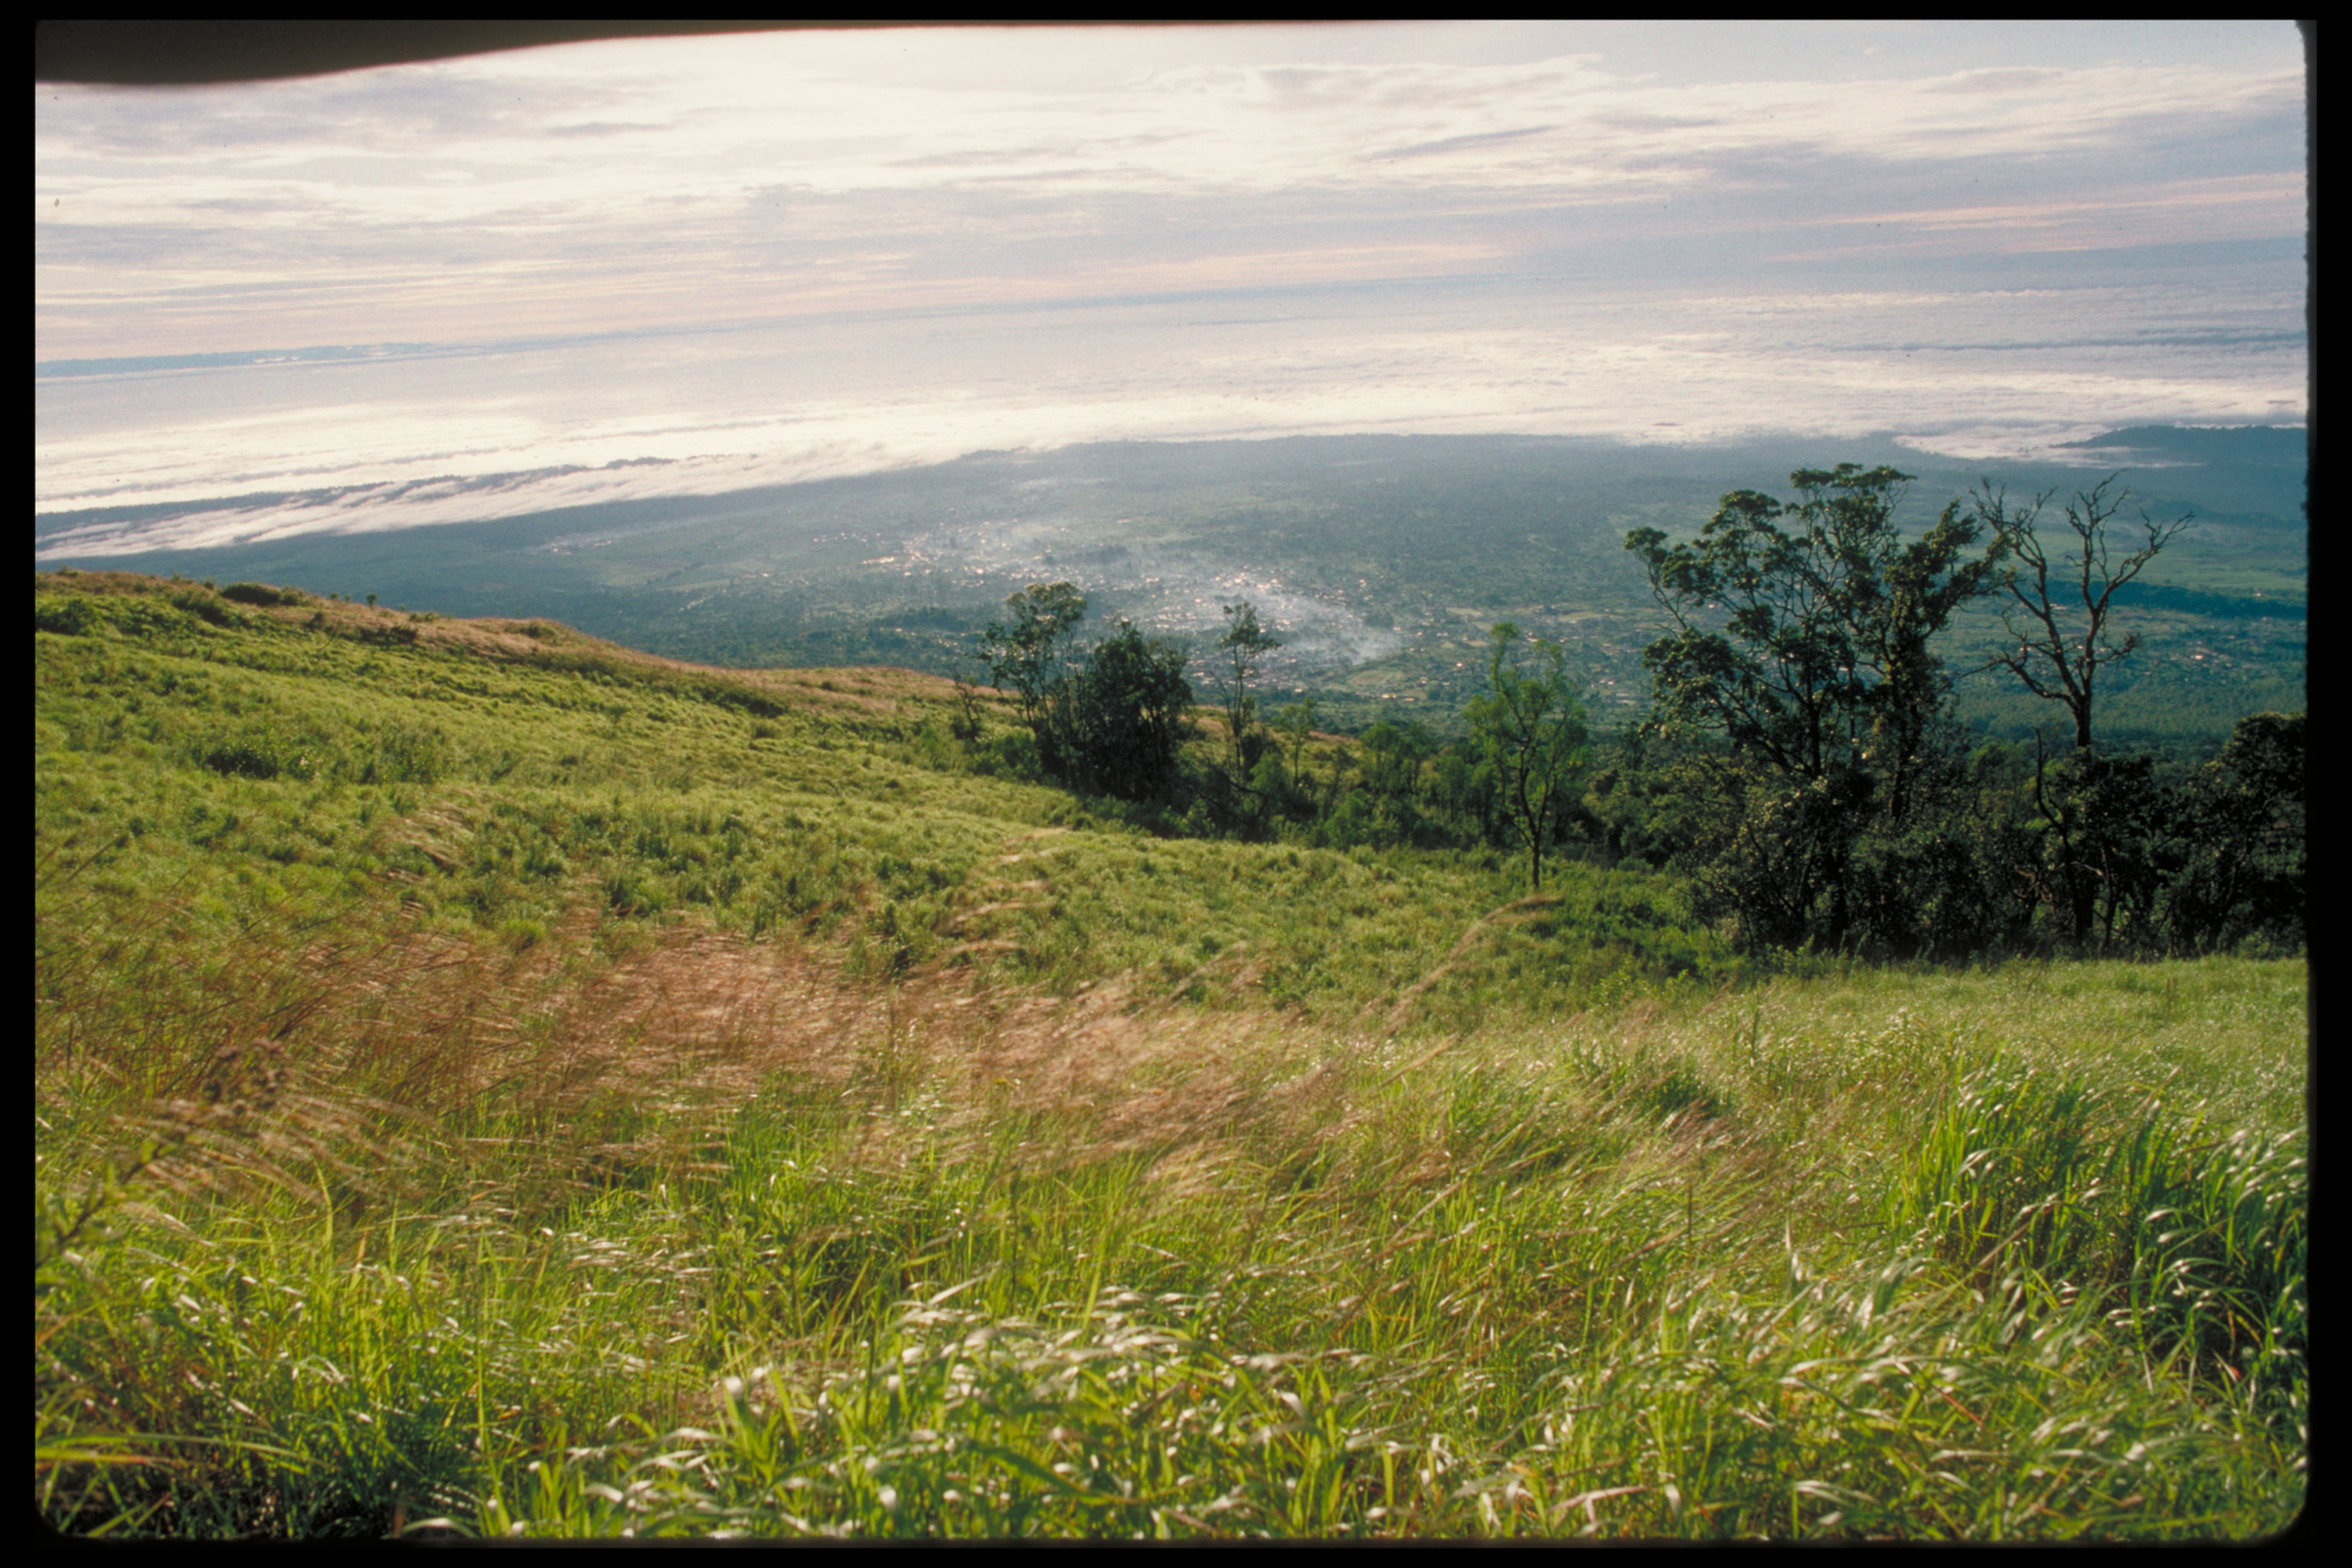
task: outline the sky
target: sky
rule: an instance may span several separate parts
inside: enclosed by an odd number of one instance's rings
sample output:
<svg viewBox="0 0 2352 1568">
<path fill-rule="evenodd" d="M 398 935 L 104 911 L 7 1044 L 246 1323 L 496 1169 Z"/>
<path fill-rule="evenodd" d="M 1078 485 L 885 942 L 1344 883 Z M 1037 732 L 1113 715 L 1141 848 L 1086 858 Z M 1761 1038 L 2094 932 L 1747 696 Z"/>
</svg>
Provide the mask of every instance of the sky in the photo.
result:
<svg viewBox="0 0 2352 1568">
<path fill-rule="evenodd" d="M 36 84 L 36 511 L 293 489 L 349 492 L 266 526 L 401 526 L 666 491 L 709 491 L 1071 441 L 1388 431 L 1559 433 L 1651 441 L 1880 434 L 1957 456 L 2024 456 L 2117 425 L 2299 423 L 2305 416 L 2305 86 L 2297 31 L 2273 24 L 1402 24 L 1203 28 L 859 29 L 572 45 L 282 81 L 158 89 Z"/>
</svg>

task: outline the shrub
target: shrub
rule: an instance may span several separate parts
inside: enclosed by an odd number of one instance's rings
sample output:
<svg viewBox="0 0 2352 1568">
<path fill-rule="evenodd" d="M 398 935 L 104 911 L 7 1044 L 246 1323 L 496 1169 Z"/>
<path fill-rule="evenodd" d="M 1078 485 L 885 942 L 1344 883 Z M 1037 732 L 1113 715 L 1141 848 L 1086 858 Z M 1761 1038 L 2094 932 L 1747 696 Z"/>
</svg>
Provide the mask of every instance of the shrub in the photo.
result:
<svg viewBox="0 0 2352 1568">
<path fill-rule="evenodd" d="M 176 608 L 194 616 L 214 626 L 225 627 L 239 624 L 239 617 L 215 595 L 209 591 L 190 590 L 174 595 L 172 602 Z"/>
<path fill-rule="evenodd" d="M 308 603 L 310 596 L 299 589 L 277 587 L 257 583 L 241 582 L 229 584 L 219 591 L 221 598 L 260 607 L 294 606 Z"/>
<path fill-rule="evenodd" d="M 240 736 L 211 745 L 201 752 L 199 760 L 204 766 L 226 776 L 241 776 L 265 780 L 286 776 L 307 781 L 320 771 L 320 760 L 310 750 L 265 729 L 249 731 Z"/>
<path fill-rule="evenodd" d="M 371 784 L 388 783 L 436 784 L 452 765 L 453 749 L 446 736 L 437 728 L 401 725 L 387 728 L 377 736 L 373 755 L 360 766 L 359 782 Z"/>
<path fill-rule="evenodd" d="M 37 629 L 65 636 L 88 636 L 102 623 L 95 607 L 88 599 L 78 597 L 37 597 L 35 620 Z"/>
<path fill-rule="evenodd" d="M 1179 778 L 1178 746 L 1190 729 L 1182 716 L 1193 695 L 1184 674 L 1185 651 L 1167 639 L 1146 639 L 1133 625 L 1122 621 L 1118 633 L 1095 647 L 1081 672 L 1057 682 L 1047 699 L 1044 729 L 1048 741 L 1047 760 L 1077 789 L 1139 801 L 1166 797 Z"/>
</svg>

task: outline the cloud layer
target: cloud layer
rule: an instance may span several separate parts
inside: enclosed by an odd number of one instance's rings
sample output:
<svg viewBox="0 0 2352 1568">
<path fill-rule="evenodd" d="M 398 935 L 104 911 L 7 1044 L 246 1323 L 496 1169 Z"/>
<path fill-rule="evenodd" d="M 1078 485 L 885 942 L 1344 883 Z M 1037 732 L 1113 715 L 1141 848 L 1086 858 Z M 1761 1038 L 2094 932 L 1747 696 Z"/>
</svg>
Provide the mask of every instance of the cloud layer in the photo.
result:
<svg viewBox="0 0 2352 1568">
<path fill-rule="evenodd" d="M 2303 231 L 2302 74 L 2287 28 L 2271 71 L 2188 64 L 2024 66 L 1835 85 L 1800 78 L 1675 83 L 1613 75 L 1603 57 L 1572 55 L 1522 63 L 1150 63 L 1180 49 L 1151 32 L 802 34 L 574 46 L 289 82 L 172 90 L 46 87 L 37 96 L 37 358 L 49 359 L 733 321 L 806 312 L 1509 269 L 1618 239 L 1672 253 L 1734 226 L 1753 252 L 2013 253 L 2185 239 L 2293 237 Z M 1013 47 L 1032 57 L 1025 84 L 992 85 L 989 61 Z"/>
<path fill-rule="evenodd" d="M 2266 420 L 2301 416 L 2300 242 L 2305 221 L 2303 67 L 2292 27 L 1660 31 L 1418 27 L 812 33 L 577 46 L 279 83 L 169 90 L 40 87 L 36 99 L 36 357 L 55 362 L 392 342 L 436 345 L 433 357 L 37 381 L 37 505 L 463 475 L 655 458 L 782 473 L 1114 435 L 1276 434 L 1329 427 L 1715 432 L 1771 419 L 1944 435 L 2147 419 Z"/>
</svg>

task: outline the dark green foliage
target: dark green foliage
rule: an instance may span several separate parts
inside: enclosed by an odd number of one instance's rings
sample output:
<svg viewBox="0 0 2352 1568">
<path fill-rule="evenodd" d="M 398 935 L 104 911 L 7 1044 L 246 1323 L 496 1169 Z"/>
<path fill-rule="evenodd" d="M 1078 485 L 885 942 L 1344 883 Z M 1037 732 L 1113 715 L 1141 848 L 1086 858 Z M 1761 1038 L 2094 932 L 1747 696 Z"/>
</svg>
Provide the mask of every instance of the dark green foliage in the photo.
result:
<svg viewBox="0 0 2352 1568">
<path fill-rule="evenodd" d="M 2036 905 L 2032 883 L 2020 870 L 2035 852 L 2036 839 L 2023 823 L 2030 815 L 2004 752 L 1991 747 L 1964 764 L 1948 737 L 1924 784 L 1922 806 L 1901 829 L 1880 825 L 1859 840 L 1853 866 L 1859 925 L 1882 952 L 1951 957 L 2023 952 L 2033 948 Z"/>
<path fill-rule="evenodd" d="M 991 623 L 980 636 L 980 657 L 994 687 L 1013 690 L 1023 721 L 1030 729 L 1038 766 L 1078 791 L 1134 802 L 1169 802 L 1179 793 L 1179 744 L 1191 731 L 1183 717 L 1192 700 L 1183 648 L 1164 639 L 1148 639 L 1126 620 L 1074 669 L 1068 662 L 1087 601 L 1070 584 L 1036 584 L 1007 599 L 1008 619 Z M 969 696 L 961 701 L 960 732 L 968 742 L 979 739 L 977 710 Z"/>
<path fill-rule="evenodd" d="M 1400 725 L 1383 721 L 1370 728 L 1359 738 L 1361 749 L 1361 788 L 1383 802 L 1409 802 L 1416 793 L 1423 765 L 1437 750 L 1435 740 L 1425 724 L 1410 719 Z"/>
<path fill-rule="evenodd" d="M 36 595 L 35 622 L 37 629 L 66 636 L 88 636 L 103 623 L 103 618 L 90 600 L 78 596 L 56 597 Z"/>
<path fill-rule="evenodd" d="M 1824 788 L 1769 795 L 1723 742 L 1636 733 L 1601 749 L 1585 800 L 1601 860 L 1685 867 L 1696 908 L 1712 920 L 1736 914 L 1751 944 L 1800 947 L 1814 937 L 1804 910 L 1824 900 L 1817 879 L 1831 851 L 1843 852 L 1851 945 L 1869 953 L 1954 957 L 2065 949 L 2189 953 L 2253 944 L 2259 951 L 2294 952 L 2304 942 L 2303 715 L 2252 715 L 2219 758 L 2194 769 L 2150 756 L 2092 752 L 2038 757 L 1993 742 L 1963 758 L 1948 736 L 1922 776 L 1911 823 L 1896 830 L 1862 801 L 1857 832 Z M 1741 810 L 1709 809 L 1729 797 L 1745 800 Z"/>
<path fill-rule="evenodd" d="M 1247 791 L 1251 771 L 1256 760 L 1248 747 L 1256 716 L 1256 699 L 1249 689 L 1265 656 L 1282 647 L 1282 641 L 1260 627 L 1255 606 L 1246 601 L 1223 606 L 1227 627 L 1215 645 L 1224 661 L 1218 682 L 1226 721 L 1230 764 L 1236 785 Z"/>
<path fill-rule="evenodd" d="M 1694 542 L 1671 546 L 1656 529 L 1627 536 L 1679 630 L 1644 653 L 1657 682 L 1653 733 L 1628 738 L 1605 759 L 1585 804 L 1609 856 L 1681 865 L 1701 916 L 1730 921 L 1748 946 L 1837 948 L 1900 957 L 2015 952 L 2043 944 L 2197 951 L 2252 937 L 2284 945 L 2301 941 L 2300 721 L 2274 719 L 2232 739 L 2231 753 L 2191 789 L 2168 778 L 2155 756 L 2098 753 L 2087 742 L 2096 675 L 2136 646 L 2108 639 L 2111 600 L 2183 526 L 2149 523 L 2143 549 L 2111 563 L 2104 530 L 2122 500 L 2103 483 L 2067 509 L 2075 552 L 2052 561 L 2033 531 L 2035 507 L 2013 517 L 1989 490 L 1966 515 L 1956 501 L 1923 536 L 1906 542 L 1890 521 L 1903 474 L 1849 466 L 1795 474 L 1797 506 L 1736 491 Z M 1933 640 L 1972 596 L 2000 591 L 2031 613 L 2032 626 L 1991 662 L 2070 710 L 2079 742 L 2070 753 L 2025 765 L 1999 747 L 1968 759 Z M 1983 556 L 1969 555 L 1984 530 L 1993 535 Z"/>
<path fill-rule="evenodd" d="M 1715 732 L 1728 742 L 1728 753 L 1692 773 L 1707 799 L 1690 853 L 1705 912 L 1737 918 L 1746 941 L 1771 945 L 1874 943 L 1897 952 L 1916 952 L 1916 929 L 1891 929 L 1873 920 L 1928 900 L 1930 884 L 1953 880 L 1953 854 L 1914 836 L 1948 769 L 1949 685 L 1929 645 L 1960 606 L 1988 588 L 1998 551 L 1970 558 L 1981 530 L 1953 503 L 1922 537 L 1906 541 L 1894 521 L 1906 474 L 1849 464 L 1790 476 L 1800 500 L 1788 506 L 1752 490 L 1731 493 L 1695 542 L 1670 546 L 1658 529 L 1633 530 L 1626 539 L 1678 630 L 1647 648 L 1658 726 Z"/>
<path fill-rule="evenodd" d="M 2155 782 L 2153 758 L 2112 756 L 2080 749 L 2037 769 L 2033 791 L 2040 831 L 2036 890 L 2076 945 L 2096 939 L 2109 944 L 2122 932 L 2146 939 L 2152 934 L 2156 902 L 2163 885 L 2174 802 Z"/>
<path fill-rule="evenodd" d="M 1492 760 L 1460 746 L 1449 746 L 1437 756 L 1429 771 L 1428 794 L 1433 809 L 1458 838 L 1469 842 L 1498 842 L 1505 828 L 1499 782 Z"/>
<path fill-rule="evenodd" d="M 1708 746 L 1688 732 L 1637 728 L 1616 736 L 1597 751 L 1581 808 L 1592 826 L 1603 863 L 1636 862 L 1652 869 L 1663 869 L 1701 839 L 1708 813 L 1713 760 Z"/>
<path fill-rule="evenodd" d="M 1258 697 L 1253 689 L 1264 660 L 1284 644 L 1259 624 L 1255 606 L 1246 601 L 1223 606 L 1225 630 L 1213 644 L 1216 697 L 1225 734 L 1222 755 L 1213 766 L 1195 767 L 1186 784 L 1192 796 L 1188 818 L 1198 830 L 1246 840 L 1261 840 L 1276 835 L 1286 824 L 1312 821 L 1318 814 L 1317 803 L 1298 773 L 1296 757 L 1304 742 L 1313 701 L 1286 709 L 1290 727 L 1282 732 L 1294 759 L 1286 768 L 1280 758 L 1281 742 L 1258 722 Z"/>
<path fill-rule="evenodd" d="M 2190 950 L 2231 946 L 2252 938 L 2291 951 L 2305 942 L 2305 716 L 2262 713 L 2242 720 L 2219 757 L 2198 773 L 2180 801 L 2178 818 L 2186 845 L 2183 862 L 2169 889 L 2166 914 L 2173 945 Z"/>
<path fill-rule="evenodd" d="M 1417 720 L 1402 723 L 1377 722 L 1360 736 L 1358 783 L 1341 795 L 1317 839 L 1335 847 L 1365 844 L 1385 848 L 1399 846 L 1435 846 L 1452 838 L 1424 808 L 1423 764 L 1438 751 L 1434 738 Z"/>
<path fill-rule="evenodd" d="M 2012 833 L 2003 849 L 2058 931 L 2073 945 L 2198 952 L 2249 942 L 2291 952 L 2305 942 L 2305 716 L 2271 713 L 2246 717 L 2217 757 L 2184 776 L 2151 757 L 2077 751 L 2037 764 L 2021 790 L 2023 835 Z"/>
<path fill-rule="evenodd" d="M 980 635 L 980 656 L 993 686 L 1014 691 L 1022 719 L 1031 729 L 1051 768 L 1059 764 L 1049 739 L 1045 713 L 1050 692 L 1064 677 L 1066 658 L 1087 612 L 1087 600 L 1069 583 L 1033 585 L 1007 599 L 1008 620 L 990 623 Z"/>
<path fill-rule="evenodd" d="M 1048 760 L 1075 788 L 1131 801 L 1165 800 L 1179 779 L 1178 747 L 1189 729 L 1184 714 L 1193 697 L 1185 675 L 1186 651 L 1168 639 L 1148 639 L 1129 623 L 1121 622 L 1118 632 L 1092 648 L 1081 671 L 1058 680 L 1047 698 L 1043 732 L 1050 742 L 1042 748 Z"/>
<path fill-rule="evenodd" d="M 204 765 L 221 774 L 269 780 L 283 775 L 302 780 L 314 776 L 318 764 L 309 754 L 289 747 L 266 733 L 209 748 L 200 759 Z"/>
<path fill-rule="evenodd" d="M 1778 772 L 1810 784 L 1864 766 L 1885 779 L 1892 814 L 1901 821 L 1922 738 L 1946 699 L 1942 672 L 1927 646 L 1959 606 L 1983 591 L 1995 567 L 1995 558 L 1966 559 L 1980 531 L 1954 503 L 1922 539 L 1904 540 L 1893 518 L 1906 476 L 1888 467 L 1865 471 L 1849 462 L 1831 471 L 1800 470 L 1790 477 L 1801 499 L 1790 507 L 1754 491 L 1733 491 L 1694 542 L 1670 547 L 1658 529 L 1633 530 L 1625 545 L 1643 561 L 1654 595 L 1679 628 L 1644 651 L 1661 720 L 1722 732 L 1741 752 L 1759 755 Z"/>
<path fill-rule="evenodd" d="M 222 598 L 247 605 L 267 607 L 300 605 L 310 602 L 311 596 L 299 589 L 277 587 L 263 584 L 241 582 L 230 584 L 218 591 Z"/>
<path fill-rule="evenodd" d="M 202 589 L 192 589 L 174 595 L 172 601 L 174 607 L 196 616 L 213 626 L 226 627 L 240 624 L 241 619 L 207 584 Z"/>
</svg>

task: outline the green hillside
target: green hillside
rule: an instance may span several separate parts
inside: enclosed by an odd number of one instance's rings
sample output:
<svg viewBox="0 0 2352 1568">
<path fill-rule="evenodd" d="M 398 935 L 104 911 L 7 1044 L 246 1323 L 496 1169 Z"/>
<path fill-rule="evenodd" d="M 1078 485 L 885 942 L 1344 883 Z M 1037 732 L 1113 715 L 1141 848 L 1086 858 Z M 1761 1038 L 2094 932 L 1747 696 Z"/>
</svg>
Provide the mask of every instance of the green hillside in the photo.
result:
<svg viewBox="0 0 2352 1568">
<path fill-rule="evenodd" d="M 201 589 L 113 574 L 64 578 L 91 619 L 82 636 L 41 637 L 43 754 L 76 760 L 43 784 L 42 834 L 90 887 L 170 895 L 193 908 L 373 909 L 450 935 L 521 942 L 583 908 L 634 934 L 694 927 L 752 941 L 790 934 L 845 942 L 857 974 L 877 977 L 945 965 L 977 984 L 1037 984 L 1059 995 L 1115 979 L 1172 984 L 1230 952 L 1201 984 L 1229 988 L 1244 969 L 1246 994 L 1333 1021 L 1417 981 L 1509 888 L 1496 854 L 1397 858 L 1149 837 L 1098 818 L 1062 790 L 1013 777 L 994 749 L 954 742 L 955 693 L 948 680 L 896 670 L 715 672 L 633 653 L 547 623 L 449 620 L 324 602 L 257 608 Z M 1675 895 L 1663 879 L 1597 871 L 1523 930 L 1538 945 L 1569 918 L 1591 916 L 1613 934 L 1547 999 L 1571 1007 L 1605 975 L 1706 971 L 1730 962 L 1717 942 L 1655 926 Z M 1421 1005 L 1429 1018 L 1475 1019 L 1484 961 L 1453 968 Z M 983 700 L 1004 735 L 1013 722 L 992 693 Z"/>
<path fill-rule="evenodd" d="M 547 620 L 452 620 L 261 588 L 83 572 L 36 574 L 36 1508 L 58 1530 L 119 1535 L 1559 1536 L 1802 1539 L 2247 1538 L 2284 1527 L 2305 1491 L 2305 963 L 2299 959 L 2025 963 L 1937 969 L 1735 953 L 1668 875 L 1565 863 L 1536 899 L 1496 850 L 1336 849 L 1171 836 L 1149 813 L 1039 781 L 1005 707 L 898 668 L 716 670 L 625 649 Z M 1307 752 L 1335 780 L 1358 743 L 1325 733 Z"/>
</svg>

